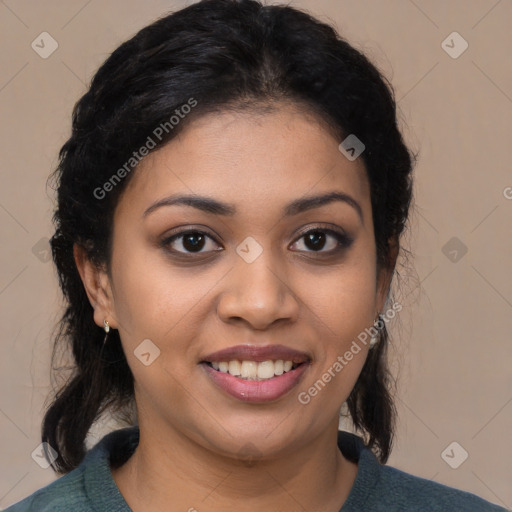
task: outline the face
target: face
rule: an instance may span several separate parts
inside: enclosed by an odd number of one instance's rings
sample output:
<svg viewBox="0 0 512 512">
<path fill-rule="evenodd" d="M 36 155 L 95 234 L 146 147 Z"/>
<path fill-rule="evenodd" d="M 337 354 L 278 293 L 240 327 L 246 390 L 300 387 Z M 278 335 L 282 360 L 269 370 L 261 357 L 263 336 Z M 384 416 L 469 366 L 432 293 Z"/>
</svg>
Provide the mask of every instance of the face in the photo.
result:
<svg viewBox="0 0 512 512">
<path fill-rule="evenodd" d="M 225 113 L 205 116 L 194 122 L 168 145 L 148 156 L 141 164 L 120 199 L 114 217 L 112 265 L 108 283 L 108 308 L 94 312 L 99 326 L 105 317 L 119 331 L 126 356 L 135 379 L 139 423 L 163 438 L 180 436 L 218 453 L 234 457 L 252 443 L 262 455 L 282 454 L 306 443 L 337 423 L 340 408 L 353 388 L 368 353 L 367 345 L 338 371 L 332 371 L 339 356 L 343 356 L 364 329 L 372 325 L 385 300 L 379 289 L 369 187 L 361 157 L 351 162 L 338 150 L 339 143 L 324 126 L 291 106 L 282 105 L 272 113 Z M 183 195 L 207 198 L 225 206 L 198 207 L 168 200 Z M 314 204 L 303 199 L 337 193 L 340 199 Z M 332 376 L 329 382 L 308 393 L 327 371 Z"/>
</svg>

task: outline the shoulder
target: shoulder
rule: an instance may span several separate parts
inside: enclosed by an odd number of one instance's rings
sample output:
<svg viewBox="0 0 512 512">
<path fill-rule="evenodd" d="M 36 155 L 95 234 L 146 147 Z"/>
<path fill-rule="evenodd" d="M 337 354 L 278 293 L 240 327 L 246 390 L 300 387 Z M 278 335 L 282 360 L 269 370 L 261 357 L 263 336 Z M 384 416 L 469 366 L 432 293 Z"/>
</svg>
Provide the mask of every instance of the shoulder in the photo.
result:
<svg viewBox="0 0 512 512">
<path fill-rule="evenodd" d="M 83 471 L 83 465 L 74 470 L 35 492 L 21 501 L 7 508 L 4 512 L 30 512 L 34 511 L 43 512 L 68 512 L 72 510 L 75 512 L 82 512 L 92 510 L 88 505 L 88 501 L 84 486 Z"/>
<path fill-rule="evenodd" d="M 436 512 L 443 512 L 447 510 L 460 511 L 502 512 L 507 509 L 491 503 L 471 493 L 444 485 L 430 480 L 409 474 L 390 466 L 381 466 L 380 476 L 373 496 L 375 500 L 381 507 L 374 510 L 410 510 Z"/>
<path fill-rule="evenodd" d="M 94 512 L 98 510 L 109 510 L 109 512 L 123 512 L 129 509 L 114 481 L 111 473 L 110 464 L 121 462 L 130 456 L 138 443 L 138 428 L 133 427 L 118 430 L 108 434 L 90 450 L 86 454 L 85 458 L 77 468 L 8 508 L 4 512 Z"/>
<path fill-rule="evenodd" d="M 506 512 L 507 509 L 491 503 L 471 493 L 454 488 L 420 477 L 405 472 L 391 466 L 380 464 L 375 455 L 364 443 L 362 438 L 351 433 L 340 431 L 338 435 L 338 445 L 343 454 L 349 459 L 358 463 L 358 470 L 354 484 L 345 503 L 340 512 L 354 512 L 364 510 L 375 512 L 408 512 L 412 510 L 416 512 L 444 512 L 448 511 L 461 512 Z"/>
</svg>

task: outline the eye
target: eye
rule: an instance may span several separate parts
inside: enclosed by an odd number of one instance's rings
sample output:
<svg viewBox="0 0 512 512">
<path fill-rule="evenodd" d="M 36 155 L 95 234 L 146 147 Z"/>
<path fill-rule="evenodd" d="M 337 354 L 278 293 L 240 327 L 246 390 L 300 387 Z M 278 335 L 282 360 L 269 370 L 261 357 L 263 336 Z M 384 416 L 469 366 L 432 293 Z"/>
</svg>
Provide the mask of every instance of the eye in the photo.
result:
<svg viewBox="0 0 512 512">
<path fill-rule="evenodd" d="M 183 231 L 172 236 L 164 240 L 161 244 L 166 248 L 170 247 L 171 251 L 183 254 L 194 253 L 207 252 L 218 249 L 208 248 L 208 240 L 214 241 L 212 237 L 203 231 L 195 230 L 189 230 L 187 231 Z M 183 251 L 171 247 L 176 242 L 176 246 L 186 249 Z M 207 250 L 202 251 L 206 246 Z"/>
<path fill-rule="evenodd" d="M 311 250 L 304 251 L 309 252 L 334 253 L 347 248 L 352 244 L 353 240 L 344 233 L 330 229 L 317 227 L 304 232 L 301 236 L 293 245 L 297 244 L 300 240 L 304 239 L 304 245 Z M 327 250 L 322 250 L 327 246 Z"/>
<path fill-rule="evenodd" d="M 292 247 L 297 245 L 302 238 L 307 249 L 304 252 L 332 253 L 333 254 L 349 247 L 354 240 L 344 233 L 329 229 L 320 227 L 316 227 L 303 233 L 292 245 Z M 205 232 L 200 230 L 191 230 L 190 229 L 175 234 L 163 240 L 161 245 L 171 252 L 181 254 L 197 254 L 223 250 L 215 247 L 217 245 L 212 236 Z"/>
</svg>

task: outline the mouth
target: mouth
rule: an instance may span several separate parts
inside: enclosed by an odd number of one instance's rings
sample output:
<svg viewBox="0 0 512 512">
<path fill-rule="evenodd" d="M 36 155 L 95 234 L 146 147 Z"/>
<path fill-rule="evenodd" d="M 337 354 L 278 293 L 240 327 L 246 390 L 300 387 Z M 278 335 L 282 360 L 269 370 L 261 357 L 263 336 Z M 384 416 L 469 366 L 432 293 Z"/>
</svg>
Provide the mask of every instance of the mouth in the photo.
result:
<svg viewBox="0 0 512 512">
<path fill-rule="evenodd" d="M 240 379 L 254 381 L 259 381 L 268 380 L 282 375 L 296 369 L 301 365 L 306 363 L 295 363 L 290 360 L 268 360 L 260 362 L 248 360 L 241 361 L 234 359 L 230 361 L 210 362 L 206 361 L 203 363 L 208 365 L 216 371 L 229 374 Z"/>
<path fill-rule="evenodd" d="M 311 357 L 305 353 L 279 345 L 260 347 L 252 345 L 241 345 L 210 354 L 200 361 L 201 366 L 214 384 L 228 394 L 242 401 L 257 402 L 266 402 L 276 400 L 288 393 L 298 384 L 311 362 Z"/>
</svg>

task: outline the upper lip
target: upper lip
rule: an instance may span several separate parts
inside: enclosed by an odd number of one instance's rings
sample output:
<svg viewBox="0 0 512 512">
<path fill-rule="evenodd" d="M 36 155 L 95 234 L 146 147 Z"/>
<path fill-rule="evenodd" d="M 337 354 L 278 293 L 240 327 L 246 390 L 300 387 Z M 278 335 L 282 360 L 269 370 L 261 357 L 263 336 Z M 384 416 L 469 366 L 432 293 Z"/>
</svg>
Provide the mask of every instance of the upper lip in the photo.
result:
<svg viewBox="0 0 512 512">
<path fill-rule="evenodd" d="M 202 362 L 228 362 L 232 360 L 237 360 L 241 361 L 245 360 L 259 362 L 270 360 L 287 360 L 297 364 L 308 362 L 312 359 L 306 353 L 281 345 L 267 345 L 263 346 L 249 345 L 237 345 L 209 354 L 202 359 Z"/>
</svg>

